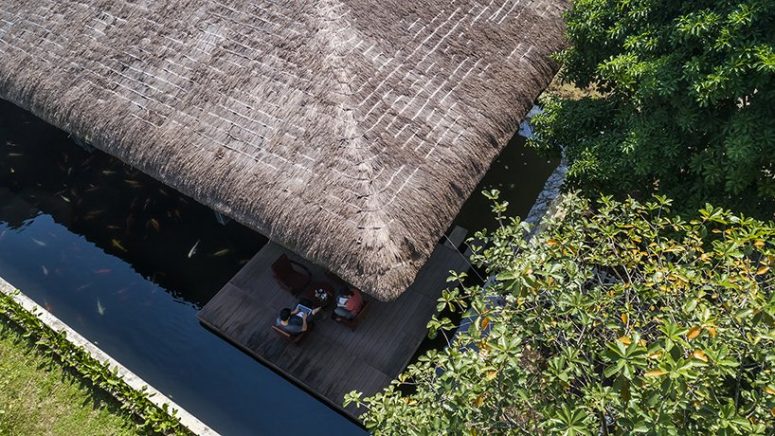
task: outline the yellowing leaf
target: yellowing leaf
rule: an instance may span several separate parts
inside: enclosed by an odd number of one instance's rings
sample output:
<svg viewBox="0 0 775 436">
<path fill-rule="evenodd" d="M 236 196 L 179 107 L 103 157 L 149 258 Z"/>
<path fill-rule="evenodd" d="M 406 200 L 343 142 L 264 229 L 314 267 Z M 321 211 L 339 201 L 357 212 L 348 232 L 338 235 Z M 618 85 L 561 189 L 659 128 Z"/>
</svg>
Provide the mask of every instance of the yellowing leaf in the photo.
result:
<svg viewBox="0 0 775 436">
<path fill-rule="evenodd" d="M 646 347 L 647 343 L 644 339 L 640 339 L 638 343 L 641 347 Z"/>
<path fill-rule="evenodd" d="M 699 336 L 701 332 L 701 328 L 697 326 L 695 326 L 690 329 L 687 335 L 688 340 L 693 340 Z"/>
<path fill-rule="evenodd" d="M 484 394 L 481 394 L 475 399 L 475 403 L 474 401 L 476 407 L 480 407 L 483 405 L 485 398 Z"/>
<path fill-rule="evenodd" d="M 763 265 L 757 269 L 757 275 L 763 275 L 767 273 L 769 271 L 770 267 L 767 265 Z"/>
<path fill-rule="evenodd" d="M 629 319 L 628 314 L 624 313 L 622 313 L 620 317 L 622 321 L 622 323 L 627 324 L 627 323 Z"/>
<path fill-rule="evenodd" d="M 489 370 L 488 372 L 487 370 L 486 376 L 487 380 L 493 380 L 497 375 L 497 371 L 495 370 Z"/>
<path fill-rule="evenodd" d="M 762 240 L 757 240 L 754 244 L 755 247 L 760 250 L 764 248 L 765 244 L 766 243 Z"/>
<path fill-rule="evenodd" d="M 714 338 L 717 336 L 717 329 L 714 327 L 707 327 L 706 329 L 711 337 Z"/>
<path fill-rule="evenodd" d="M 616 340 L 618 340 L 620 342 L 625 345 L 629 345 L 633 342 L 632 341 L 628 336 L 622 336 Z"/>
<path fill-rule="evenodd" d="M 696 349 L 692 354 L 692 356 L 696 359 L 705 362 L 709 361 L 704 351 L 699 349 Z"/>
<path fill-rule="evenodd" d="M 489 318 L 485 317 L 483 318 L 482 319 L 480 324 L 482 330 L 486 329 L 489 324 Z"/>
<path fill-rule="evenodd" d="M 663 354 L 661 351 L 656 351 L 654 352 L 649 354 L 648 357 L 648 358 L 657 360 L 661 358 Z"/>
<path fill-rule="evenodd" d="M 765 392 L 770 395 L 775 395 L 775 389 L 773 386 L 769 385 L 764 388 Z"/>
<path fill-rule="evenodd" d="M 643 375 L 646 377 L 650 377 L 650 378 L 663 376 L 667 374 L 667 372 L 661 369 L 656 369 L 654 370 L 648 371 Z"/>
<path fill-rule="evenodd" d="M 548 241 L 547 239 L 547 244 L 549 247 L 553 247 L 558 245 L 558 241 L 554 239 L 549 239 Z"/>
</svg>

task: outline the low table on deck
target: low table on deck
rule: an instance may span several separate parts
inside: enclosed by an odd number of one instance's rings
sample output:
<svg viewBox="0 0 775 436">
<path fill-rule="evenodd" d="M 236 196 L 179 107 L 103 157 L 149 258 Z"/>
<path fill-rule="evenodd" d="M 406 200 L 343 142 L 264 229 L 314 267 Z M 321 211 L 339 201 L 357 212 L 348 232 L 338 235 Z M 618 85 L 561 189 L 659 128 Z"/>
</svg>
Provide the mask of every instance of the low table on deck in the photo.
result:
<svg viewBox="0 0 775 436">
<path fill-rule="evenodd" d="M 330 307 L 335 298 L 334 287 L 330 284 L 323 281 L 314 281 L 299 295 L 299 300 L 301 301 L 306 299 L 314 303 L 314 307 L 322 307 L 324 310 Z M 323 301 L 314 294 L 319 288 L 326 292 L 327 298 Z"/>
<path fill-rule="evenodd" d="M 437 300 L 444 288 L 450 270 L 465 271 L 469 264 L 459 252 L 442 244 L 438 245 L 430 259 L 420 272 L 414 284 L 394 302 L 385 303 L 370 299 L 368 312 L 359 323 L 357 329 L 352 330 L 325 316 L 315 319 L 315 328 L 298 344 L 289 343 L 276 335 L 271 327 L 279 311 L 285 307 L 294 307 L 298 299 L 281 289 L 272 276 L 270 265 L 283 253 L 298 261 L 303 260 L 274 243 L 269 243 L 197 314 L 203 324 L 259 360 L 333 406 L 355 417 L 362 412 L 351 406 L 346 409 L 342 406 L 344 395 L 354 389 L 370 396 L 382 389 L 404 369 L 427 334 L 426 325 L 435 310 Z M 320 268 L 310 265 L 314 281 L 326 281 L 325 272 Z"/>
</svg>

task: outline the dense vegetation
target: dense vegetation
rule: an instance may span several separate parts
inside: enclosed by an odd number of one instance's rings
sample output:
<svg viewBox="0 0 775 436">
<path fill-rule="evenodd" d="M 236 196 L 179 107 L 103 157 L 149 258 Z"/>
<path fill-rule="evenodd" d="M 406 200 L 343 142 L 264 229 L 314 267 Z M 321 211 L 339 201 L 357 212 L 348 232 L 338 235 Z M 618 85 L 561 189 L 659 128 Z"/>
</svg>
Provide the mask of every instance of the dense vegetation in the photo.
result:
<svg viewBox="0 0 775 436">
<path fill-rule="evenodd" d="M 594 196 L 602 192 L 624 196 L 634 194 L 647 199 L 649 191 L 662 193 L 695 210 L 707 201 L 771 219 L 775 206 L 775 0 L 576 0 L 566 20 L 570 47 L 559 55 L 563 80 L 595 91 L 593 95 L 579 99 L 548 97 L 542 100 L 547 113 L 536 119 L 538 138 L 532 145 L 545 150 L 564 146 L 570 165 L 568 184 Z"/>
<path fill-rule="evenodd" d="M 457 334 L 446 349 L 428 352 L 383 392 L 365 399 L 354 393 L 347 400 L 365 407 L 364 422 L 369 429 L 381 434 L 491 434 L 541 432 L 553 434 L 772 434 L 775 430 L 775 271 L 775 224 L 762 222 L 707 205 L 690 221 L 672 214 L 664 197 L 643 204 L 631 199 L 619 203 L 604 196 L 597 204 L 571 194 L 564 203 L 565 217 L 551 221 L 544 230 L 528 242 L 524 223 L 503 216 L 504 204 L 494 206 L 501 227 L 492 234 L 481 232 L 475 236 L 481 243 L 472 260 L 498 279 L 483 286 L 466 286 L 462 276 L 453 277 L 460 284 L 440 299 L 440 309 L 469 312 L 471 322 L 468 330 Z M 433 319 L 431 329 L 442 330 L 455 327 L 449 319 Z"/>
</svg>

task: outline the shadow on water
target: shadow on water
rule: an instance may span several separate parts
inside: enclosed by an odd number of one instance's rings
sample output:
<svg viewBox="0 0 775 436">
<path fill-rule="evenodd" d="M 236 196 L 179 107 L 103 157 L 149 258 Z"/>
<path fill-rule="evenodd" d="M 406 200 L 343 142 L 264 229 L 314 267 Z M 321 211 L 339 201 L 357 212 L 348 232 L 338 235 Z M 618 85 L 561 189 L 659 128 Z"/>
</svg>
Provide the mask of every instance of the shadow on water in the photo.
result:
<svg viewBox="0 0 775 436">
<path fill-rule="evenodd" d="M 6 102 L 0 101 L 0 274 L 132 370 L 218 431 L 229 435 L 272 434 L 284 431 L 288 423 L 303 417 L 317 424 L 304 431 L 310 434 L 362 434 L 362 429 L 205 329 L 196 321 L 195 314 L 266 242 L 266 238 L 232 221 L 224 226 L 217 222 L 212 211 L 99 151 L 89 152 L 72 143 L 66 134 Z"/>
<path fill-rule="evenodd" d="M 482 191 L 486 190 L 497 189 L 501 192 L 500 200 L 509 202 L 508 214 L 526 218 L 532 206 L 543 189 L 545 183 L 559 163 L 559 160 L 553 160 L 540 156 L 534 151 L 527 148 L 525 138 L 515 135 L 500 155 L 494 162 L 473 193 L 463 206 L 454 224 L 464 227 L 469 231 L 469 236 L 478 230 L 486 228 L 492 231 L 497 224 L 491 211 L 491 202 L 482 195 Z"/>
<path fill-rule="evenodd" d="M 84 237 L 107 253 L 119 257 L 132 265 L 137 272 L 175 295 L 198 305 L 205 304 L 220 287 L 225 277 L 229 277 L 267 241 L 263 236 L 233 222 L 225 226 L 219 224 L 211 210 L 168 188 L 142 173 L 101 152 L 88 152 L 67 140 L 64 133 L 42 123 L 21 111 L 4 107 L 3 135 L 0 156 L 0 215 L 10 229 L 19 229 L 29 220 L 40 214 L 49 215 L 53 221 Z"/>
</svg>

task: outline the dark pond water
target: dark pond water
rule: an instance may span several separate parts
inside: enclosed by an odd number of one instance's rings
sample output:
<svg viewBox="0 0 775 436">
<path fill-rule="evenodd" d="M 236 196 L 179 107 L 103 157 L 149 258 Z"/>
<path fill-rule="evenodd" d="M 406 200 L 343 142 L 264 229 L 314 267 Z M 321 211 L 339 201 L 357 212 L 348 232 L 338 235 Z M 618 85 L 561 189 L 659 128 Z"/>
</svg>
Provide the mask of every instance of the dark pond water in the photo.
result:
<svg viewBox="0 0 775 436">
<path fill-rule="evenodd" d="M 475 191 L 463 206 L 457 218 L 455 223 L 469 230 L 469 235 L 483 228 L 493 229 L 498 225 L 491 212 L 491 202 L 482 195 L 483 190 L 499 189 L 501 193 L 500 200 L 509 202 L 508 214 L 522 217 L 526 217 L 548 178 L 557 166 L 559 161 L 544 158 L 538 155 L 532 150 L 525 147 L 525 139 L 519 135 L 515 135 L 501 154 L 493 163 L 490 170 L 481 181 Z"/>
<path fill-rule="evenodd" d="M 101 152 L 87 152 L 73 143 L 66 134 L 6 102 L 0 100 L 0 275 L 195 415 L 225 435 L 277 434 L 303 422 L 305 434 L 363 434 L 361 428 L 202 327 L 194 314 L 266 243 L 266 238 L 235 223 L 219 225 L 211 211 Z M 554 165 L 523 149 L 522 139 L 516 137 L 482 182 L 479 189 L 498 187 L 512 204 L 511 213 L 526 214 Z M 476 193 L 464 207 L 457 223 L 471 230 L 494 224 L 486 200 Z"/>
</svg>

